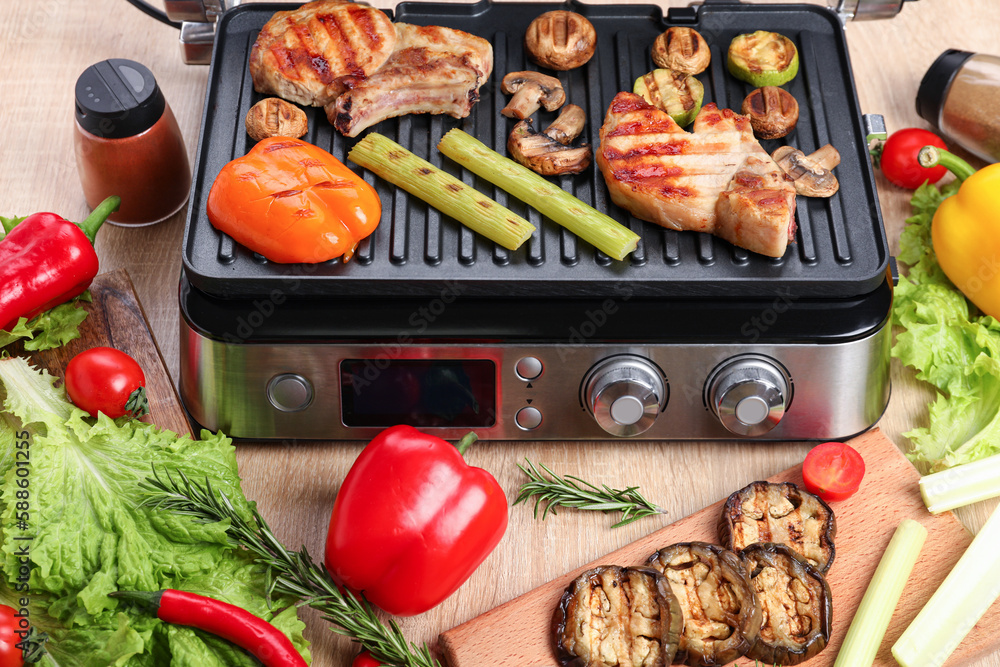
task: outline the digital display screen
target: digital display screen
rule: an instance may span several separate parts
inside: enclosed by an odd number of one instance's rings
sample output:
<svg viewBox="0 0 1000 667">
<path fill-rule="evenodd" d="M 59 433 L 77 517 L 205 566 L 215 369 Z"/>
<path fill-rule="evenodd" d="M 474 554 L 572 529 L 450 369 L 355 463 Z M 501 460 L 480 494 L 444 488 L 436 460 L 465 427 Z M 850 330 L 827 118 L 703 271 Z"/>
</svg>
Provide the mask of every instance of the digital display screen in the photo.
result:
<svg viewBox="0 0 1000 667">
<path fill-rule="evenodd" d="M 478 359 L 462 360 L 420 359 L 345 359 L 340 366 L 342 412 L 344 424 L 349 427 L 385 427 L 402 424 L 418 427 L 489 427 L 496 423 L 496 366 L 493 361 Z"/>
</svg>

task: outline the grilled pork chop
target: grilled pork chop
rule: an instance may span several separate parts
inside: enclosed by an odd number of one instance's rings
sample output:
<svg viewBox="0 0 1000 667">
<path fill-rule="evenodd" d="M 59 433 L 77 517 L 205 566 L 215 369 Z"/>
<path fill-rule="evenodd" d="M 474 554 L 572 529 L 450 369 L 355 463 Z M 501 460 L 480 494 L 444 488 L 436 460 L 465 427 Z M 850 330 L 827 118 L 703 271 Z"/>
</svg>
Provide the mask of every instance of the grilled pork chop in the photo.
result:
<svg viewBox="0 0 1000 667">
<path fill-rule="evenodd" d="M 792 183 L 755 139 L 748 118 L 727 109 L 719 109 L 713 104 L 705 105 L 695 119 L 691 133 L 686 132 L 663 111 L 649 104 L 640 96 L 625 92 L 617 94 L 610 106 L 600 133 L 600 146 L 596 159 L 614 202 L 639 218 L 673 229 L 712 233 L 736 245 L 767 256 L 781 257 L 795 234 L 795 191 Z"/>
<path fill-rule="evenodd" d="M 395 49 L 397 31 L 385 13 L 369 6 L 336 0 L 315 0 L 295 10 L 276 12 L 262 29 L 252 48 L 249 60 L 249 69 L 256 91 L 275 95 L 290 101 L 309 106 L 322 106 L 333 101 L 345 88 L 338 83 L 342 77 L 370 75 L 385 63 Z"/>
<path fill-rule="evenodd" d="M 394 25 L 384 13 L 369 6 L 336 0 L 314 0 L 293 11 L 278 11 L 264 26 L 250 52 L 249 67 L 255 90 L 304 105 L 324 107 L 330 121 L 344 134 L 351 137 L 386 118 L 412 113 L 444 113 L 459 118 L 466 117 L 479 97 L 479 89 L 491 74 L 493 65 L 492 48 L 489 41 L 458 30 L 434 26 Z"/>
<path fill-rule="evenodd" d="M 484 39 L 458 30 L 435 26 L 419 26 L 397 23 L 396 47 L 386 63 L 369 77 L 347 77 L 342 80 L 348 90 L 325 107 L 328 118 L 341 133 L 352 138 L 365 129 L 387 118 L 413 113 L 447 114 L 457 118 L 466 117 L 479 98 L 479 89 L 493 71 L 492 46 Z"/>
</svg>

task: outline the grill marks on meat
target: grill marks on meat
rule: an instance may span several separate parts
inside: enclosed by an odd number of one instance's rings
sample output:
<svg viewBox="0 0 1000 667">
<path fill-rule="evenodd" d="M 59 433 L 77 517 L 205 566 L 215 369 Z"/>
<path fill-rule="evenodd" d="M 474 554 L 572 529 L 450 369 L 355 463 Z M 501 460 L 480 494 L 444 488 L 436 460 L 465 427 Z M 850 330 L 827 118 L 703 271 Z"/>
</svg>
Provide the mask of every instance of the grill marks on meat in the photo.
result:
<svg viewBox="0 0 1000 667">
<path fill-rule="evenodd" d="M 613 201 L 637 217 L 671 229 L 712 233 L 738 246 L 772 257 L 783 257 L 788 242 L 794 240 L 795 191 L 792 183 L 756 140 L 748 118 L 728 109 L 719 109 L 713 104 L 705 105 L 696 117 L 691 132 L 686 132 L 664 112 L 633 93 L 619 93 L 612 101 L 600 131 L 600 147 L 596 160 L 606 182 Z"/>
<path fill-rule="evenodd" d="M 317 0 L 292 11 L 279 11 L 264 25 L 251 51 L 248 67 L 257 92 L 275 95 L 303 105 L 321 106 L 333 101 L 344 90 L 339 81 L 344 76 L 369 76 L 385 63 L 395 48 L 396 30 L 386 14 L 369 6 L 328 0 Z"/>
<path fill-rule="evenodd" d="M 345 136 L 354 137 L 365 129 L 387 118 L 413 113 L 447 114 L 460 119 L 467 116 L 479 98 L 479 89 L 493 71 L 492 47 L 483 39 L 458 30 L 435 26 L 420 26 L 398 23 L 395 50 L 385 64 L 370 77 L 347 77 L 344 82 L 348 90 L 324 108 L 328 118 Z"/>
<path fill-rule="evenodd" d="M 667 667 L 673 660 L 683 624 L 683 616 L 669 585 L 660 573 L 650 568 L 604 566 L 582 573 L 567 589 L 554 615 L 553 626 L 557 653 L 562 664 L 575 667 Z"/>
<path fill-rule="evenodd" d="M 413 113 L 442 113 L 461 118 L 468 115 L 493 67 L 493 50 L 488 40 L 451 28 L 391 23 L 386 14 L 369 6 L 334 0 L 315 0 L 296 10 L 277 12 L 264 26 L 251 51 L 249 67 L 255 90 L 308 106 L 323 106 L 330 121 L 344 134 L 351 137 L 386 118 Z"/>
<path fill-rule="evenodd" d="M 833 512 L 822 500 L 790 483 L 775 484 L 761 481 L 753 483 L 731 495 L 725 504 L 719 524 L 719 532 L 722 543 L 735 552 L 755 543 L 778 543 L 787 545 L 819 571 L 825 573 L 831 565 L 835 554 L 834 538 L 836 533 L 836 524 Z"/>
</svg>

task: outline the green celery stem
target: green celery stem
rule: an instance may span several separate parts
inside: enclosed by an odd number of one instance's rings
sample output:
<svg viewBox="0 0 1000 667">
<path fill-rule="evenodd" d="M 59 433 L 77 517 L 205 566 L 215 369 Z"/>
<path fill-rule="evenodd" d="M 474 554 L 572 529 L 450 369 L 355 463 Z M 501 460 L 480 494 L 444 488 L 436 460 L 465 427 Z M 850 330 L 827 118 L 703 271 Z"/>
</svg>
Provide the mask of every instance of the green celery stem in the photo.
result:
<svg viewBox="0 0 1000 667">
<path fill-rule="evenodd" d="M 129 602 L 153 611 L 158 610 L 162 596 L 162 591 L 114 591 L 108 594 L 111 597 Z"/>
<path fill-rule="evenodd" d="M 83 222 L 78 225 L 92 243 L 92 245 L 95 241 L 97 232 L 110 215 L 112 213 L 118 210 L 121 202 L 120 196 L 110 196 L 100 203 Z"/>
<path fill-rule="evenodd" d="M 929 168 L 941 165 L 945 167 L 954 174 L 959 181 L 963 181 L 974 174 L 976 170 L 967 161 L 948 151 L 934 146 L 925 146 L 918 152 L 918 161 L 921 166 Z"/>
<path fill-rule="evenodd" d="M 467 434 L 455 445 L 460 455 L 464 456 L 466 450 L 474 443 L 478 440 L 478 436 L 474 433 L 471 432 Z"/>
</svg>

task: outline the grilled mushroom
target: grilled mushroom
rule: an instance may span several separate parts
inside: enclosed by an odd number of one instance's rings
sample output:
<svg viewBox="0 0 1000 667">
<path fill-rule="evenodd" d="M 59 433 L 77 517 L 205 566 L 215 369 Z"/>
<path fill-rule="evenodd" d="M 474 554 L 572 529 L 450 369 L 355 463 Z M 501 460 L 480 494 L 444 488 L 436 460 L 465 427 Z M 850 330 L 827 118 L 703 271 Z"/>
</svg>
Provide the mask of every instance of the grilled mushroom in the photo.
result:
<svg viewBox="0 0 1000 667">
<path fill-rule="evenodd" d="M 832 619 L 832 595 L 828 584 L 822 574 L 786 545 L 771 543 L 758 543 L 749 546 L 741 552 L 750 567 L 752 585 L 762 610 L 763 621 L 757 640 L 746 656 L 767 664 L 787 666 L 796 665 L 815 656 L 826 646 L 830 636 Z"/>
<path fill-rule="evenodd" d="M 782 88 L 771 86 L 766 86 L 754 90 L 744 99 L 740 112 L 748 116 L 755 134 L 762 139 L 771 139 L 784 137 L 792 131 L 796 125 L 799 115 L 799 107 L 795 97 Z"/>
<path fill-rule="evenodd" d="M 676 544 L 660 550 L 648 559 L 647 565 L 664 574 L 680 604 L 684 617 L 684 628 L 675 658 L 676 663 L 706 667 L 725 665 L 746 653 L 755 642 L 762 622 L 761 611 L 750 583 L 746 562 L 737 554 L 708 543 L 693 542 Z"/>
<path fill-rule="evenodd" d="M 596 31 L 592 23 L 580 14 L 566 10 L 555 10 L 541 14 L 529 24 L 525 34 L 525 46 L 531 58 L 541 66 L 556 70 L 569 70 L 581 66 L 590 60 L 594 54 L 597 42 Z"/>
<path fill-rule="evenodd" d="M 582 110 L 574 105 L 568 105 L 553 124 L 542 133 L 533 131 L 529 121 L 522 121 L 516 124 L 508 138 L 507 148 L 512 158 L 535 172 L 545 176 L 581 173 L 591 164 L 592 152 L 590 146 L 572 148 L 566 145 L 582 132 L 585 116 Z"/>
<path fill-rule="evenodd" d="M 512 98 L 501 112 L 504 116 L 521 119 L 527 118 L 543 106 L 547 111 L 553 111 L 562 106 L 566 99 L 564 90 L 559 80 L 553 77 L 531 71 L 509 72 L 502 81 L 502 89 L 504 93 L 513 94 Z"/>
<path fill-rule="evenodd" d="M 829 197 L 836 193 L 840 185 L 831 170 L 840 163 L 840 153 L 831 145 L 827 144 L 808 156 L 800 150 L 790 146 L 781 146 L 772 153 L 772 157 L 779 166 L 794 182 L 796 192 L 804 196 Z"/>
<path fill-rule="evenodd" d="M 675 26 L 669 28 L 655 39 L 651 54 L 653 62 L 659 67 L 693 75 L 698 74 L 705 70 L 711 62 L 711 52 L 709 46 L 702 36 L 694 28 Z"/>
<path fill-rule="evenodd" d="M 553 617 L 553 631 L 557 656 L 562 665 L 570 667 L 622 667 L 636 665 L 647 667 L 666 667 L 673 662 L 684 620 L 679 604 L 664 576 L 651 568 L 635 567 L 602 566 L 585 572 L 572 582 L 563 595 Z"/>
<path fill-rule="evenodd" d="M 773 483 L 757 481 L 732 494 L 725 503 L 719 525 L 719 534 L 722 544 L 733 551 L 738 551 L 754 543 L 769 542 L 786 544 L 802 556 L 814 567 L 824 574 L 830 568 L 835 556 L 834 538 L 836 533 L 836 519 L 830 507 L 819 498 L 790 483 Z"/>
<path fill-rule="evenodd" d="M 308 133 L 308 120 L 304 111 L 298 107 L 280 98 L 267 98 L 254 104 L 245 117 L 245 124 L 247 132 L 254 141 L 259 141 L 265 138 L 279 136 L 298 138 Z"/>
<path fill-rule="evenodd" d="M 545 129 L 544 133 L 561 144 L 568 145 L 582 133 L 586 120 L 586 116 L 584 110 L 576 104 L 568 104 L 562 108 L 556 120 Z"/>
</svg>

